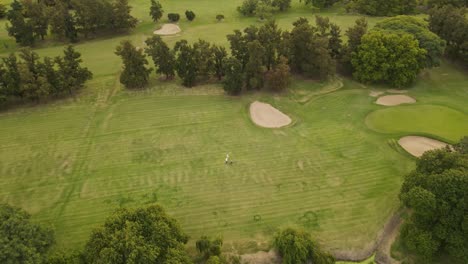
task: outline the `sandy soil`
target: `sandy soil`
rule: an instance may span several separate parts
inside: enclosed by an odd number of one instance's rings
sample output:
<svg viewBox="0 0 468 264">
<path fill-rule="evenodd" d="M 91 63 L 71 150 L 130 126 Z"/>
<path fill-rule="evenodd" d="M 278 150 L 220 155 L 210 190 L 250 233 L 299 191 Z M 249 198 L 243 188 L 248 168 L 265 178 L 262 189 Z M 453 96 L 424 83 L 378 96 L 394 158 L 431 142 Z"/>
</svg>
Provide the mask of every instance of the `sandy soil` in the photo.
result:
<svg viewBox="0 0 468 264">
<path fill-rule="evenodd" d="M 415 99 L 409 96 L 405 95 L 389 95 L 385 96 L 382 96 L 377 99 L 376 103 L 380 105 L 389 106 L 394 106 L 402 104 L 413 103 L 417 102 L 416 101 Z"/>
<path fill-rule="evenodd" d="M 374 97 L 378 97 L 382 95 L 383 94 L 385 93 L 381 91 L 370 91 L 369 96 Z"/>
<path fill-rule="evenodd" d="M 175 24 L 164 24 L 161 28 L 155 31 L 154 30 L 154 34 L 161 35 L 173 35 L 178 33 L 182 31 L 181 30 L 179 26 Z"/>
<path fill-rule="evenodd" d="M 268 104 L 255 101 L 250 106 L 250 116 L 254 123 L 260 126 L 270 128 L 277 128 L 285 126 L 291 123 L 291 119 L 286 115 L 275 108 Z"/>
<path fill-rule="evenodd" d="M 445 143 L 440 141 L 429 138 L 418 136 L 407 136 L 402 138 L 397 142 L 404 148 L 404 149 L 412 155 L 418 157 L 422 156 L 423 153 L 430 150 L 442 148 L 449 145 Z"/>
</svg>

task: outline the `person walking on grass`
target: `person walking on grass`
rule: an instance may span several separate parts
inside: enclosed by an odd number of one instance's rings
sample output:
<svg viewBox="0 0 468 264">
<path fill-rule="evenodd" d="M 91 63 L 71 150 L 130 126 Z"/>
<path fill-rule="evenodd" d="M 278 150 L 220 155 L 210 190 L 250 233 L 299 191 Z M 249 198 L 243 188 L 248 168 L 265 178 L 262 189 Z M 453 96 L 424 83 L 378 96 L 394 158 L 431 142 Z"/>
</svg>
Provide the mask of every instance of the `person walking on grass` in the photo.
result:
<svg viewBox="0 0 468 264">
<path fill-rule="evenodd" d="M 229 159 L 229 155 L 227 152 L 225 160 L 225 164 L 229 164 L 230 160 Z"/>
</svg>

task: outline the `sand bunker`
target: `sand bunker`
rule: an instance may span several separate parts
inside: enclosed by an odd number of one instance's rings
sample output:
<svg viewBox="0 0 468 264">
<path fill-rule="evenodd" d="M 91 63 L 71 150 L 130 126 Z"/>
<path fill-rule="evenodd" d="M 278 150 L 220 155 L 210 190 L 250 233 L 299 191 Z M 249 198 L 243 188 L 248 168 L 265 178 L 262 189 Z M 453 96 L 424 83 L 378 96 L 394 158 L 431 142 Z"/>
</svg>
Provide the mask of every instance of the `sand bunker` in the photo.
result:
<svg viewBox="0 0 468 264">
<path fill-rule="evenodd" d="M 378 97 L 383 94 L 385 93 L 381 91 L 370 91 L 369 96 L 374 97 Z"/>
<path fill-rule="evenodd" d="M 277 128 L 285 126 L 291 123 L 291 119 L 286 115 L 275 108 L 268 104 L 255 101 L 250 106 L 250 116 L 254 123 L 260 126 L 270 128 Z"/>
<path fill-rule="evenodd" d="M 433 139 L 419 136 L 407 136 L 402 138 L 398 141 L 398 142 L 404 149 L 412 155 L 418 157 L 422 156 L 424 152 L 431 150 L 443 148 L 449 144 Z"/>
<path fill-rule="evenodd" d="M 383 96 L 378 98 L 376 102 L 377 104 L 387 106 L 393 106 L 402 104 L 415 103 L 416 101 L 415 99 L 409 96 L 405 95 L 386 95 L 388 96 Z"/>
<path fill-rule="evenodd" d="M 179 26 L 175 24 L 164 24 L 161 28 L 155 31 L 154 30 L 154 34 L 161 35 L 173 35 L 178 33 L 182 31 L 181 30 Z"/>
</svg>

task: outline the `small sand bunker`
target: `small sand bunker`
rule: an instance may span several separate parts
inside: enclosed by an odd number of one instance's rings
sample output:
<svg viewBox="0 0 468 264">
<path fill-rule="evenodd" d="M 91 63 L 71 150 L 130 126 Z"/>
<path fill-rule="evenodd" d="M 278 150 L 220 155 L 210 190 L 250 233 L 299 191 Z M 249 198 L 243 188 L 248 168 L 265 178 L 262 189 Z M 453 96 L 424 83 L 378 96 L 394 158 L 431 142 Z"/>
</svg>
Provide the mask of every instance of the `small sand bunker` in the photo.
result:
<svg viewBox="0 0 468 264">
<path fill-rule="evenodd" d="M 415 99 L 409 96 L 405 95 L 386 95 L 388 96 L 383 96 L 378 98 L 376 102 L 377 104 L 387 106 L 394 106 L 398 105 L 403 104 L 415 103 L 416 101 Z"/>
<path fill-rule="evenodd" d="M 270 128 L 277 128 L 285 126 L 291 124 L 291 118 L 286 115 L 277 109 L 268 104 L 256 101 L 250 105 L 250 116 L 254 123 L 260 126 Z"/>
<path fill-rule="evenodd" d="M 161 28 L 155 31 L 154 30 L 154 34 L 161 35 L 173 35 L 178 33 L 182 31 L 181 30 L 179 26 L 175 24 L 164 24 Z"/>
<path fill-rule="evenodd" d="M 381 91 L 370 91 L 369 96 L 374 97 L 378 97 L 382 95 L 383 94 L 385 93 Z"/>
<path fill-rule="evenodd" d="M 406 136 L 402 138 L 398 141 L 398 142 L 404 149 L 412 155 L 418 157 L 422 156 L 424 152 L 431 150 L 443 148 L 449 144 L 433 139 L 419 136 Z"/>
</svg>

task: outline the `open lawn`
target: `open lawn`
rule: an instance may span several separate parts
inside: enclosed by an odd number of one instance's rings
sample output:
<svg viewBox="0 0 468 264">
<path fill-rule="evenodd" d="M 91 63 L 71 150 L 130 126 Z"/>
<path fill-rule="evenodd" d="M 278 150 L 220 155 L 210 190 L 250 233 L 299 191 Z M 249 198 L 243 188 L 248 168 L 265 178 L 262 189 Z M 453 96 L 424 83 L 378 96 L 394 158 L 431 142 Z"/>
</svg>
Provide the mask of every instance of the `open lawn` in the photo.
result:
<svg viewBox="0 0 468 264">
<path fill-rule="evenodd" d="M 179 81 L 161 82 L 154 75 L 150 89 L 138 92 L 123 90 L 118 81 L 121 60 L 112 53 L 122 39 L 131 39 L 138 46 L 156 29 L 147 14 L 149 0 L 133 0 L 134 14 L 143 20 L 131 35 L 91 40 L 77 45 L 87 66 L 93 71 L 94 77 L 85 90 L 75 98 L 33 107 L 23 107 L 0 112 L 0 201 L 20 206 L 32 213 L 35 219 L 55 226 L 59 246 L 69 248 L 83 245 L 92 228 L 100 224 L 117 207 L 159 202 L 180 221 L 184 230 L 194 239 L 202 235 L 221 235 L 228 245 L 256 250 L 256 243 L 266 242 L 277 228 L 290 225 L 301 227 L 314 233 L 327 249 L 360 249 L 372 241 L 399 204 L 397 196 L 402 178 L 413 166 L 413 161 L 393 148 L 389 142 L 401 134 L 426 133 L 452 141 L 468 133 L 467 126 L 459 123 L 467 120 L 468 80 L 467 74 L 449 65 L 425 72 L 409 93 L 418 100 L 415 105 L 391 108 L 375 105 L 368 88 L 347 79 L 323 83 L 295 78 L 288 93 L 283 94 L 257 93 L 234 97 L 224 95 L 220 85 L 203 85 L 188 89 L 180 87 Z M 242 1 L 184 0 L 173 1 L 163 0 L 165 12 L 183 12 L 189 8 L 198 15 L 193 23 L 181 20 L 182 36 L 164 38 L 172 44 L 181 39 L 196 40 L 200 38 L 227 45 L 225 35 L 256 22 L 254 18 L 241 18 L 234 9 Z M 269 103 L 292 118 L 293 125 L 279 129 L 259 128 L 249 118 L 249 104 L 256 100 Z M 313 20 L 313 11 L 295 2 L 291 11 L 276 16 L 280 25 L 286 29 L 301 15 Z M 345 29 L 358 17 L 344 14 L 338 9 L 322 13 Z M 17 49 L 2 27 L 0 31 L 0 57 Z M 50 40 L 36 50 L 41 55 L 56 56 L 64 47 Z M 445 109 L 436 117 L 451 125 L 430 126 L 433 121 L 427 109 Z M 378 123 L 371 121 L 376 130 L 391 133 L 379 133 L 366 126 L 376 115 L 398 121 Z M 413 120 L 424 127 L 418 127 L 397 117 L 407 115 L 406 108 L 414 113 Z M 231 166 L 224 165 L 225 154 L 229 152 L 234 162 Z M 219 13 L 226 15 L 225 22 L 216 22 L 215 17 Z M 369 24 L 374 24 L 380 18 L 372 18 Z M 400 122 L 398 127 L 387 124 Z"/>
</svg>

